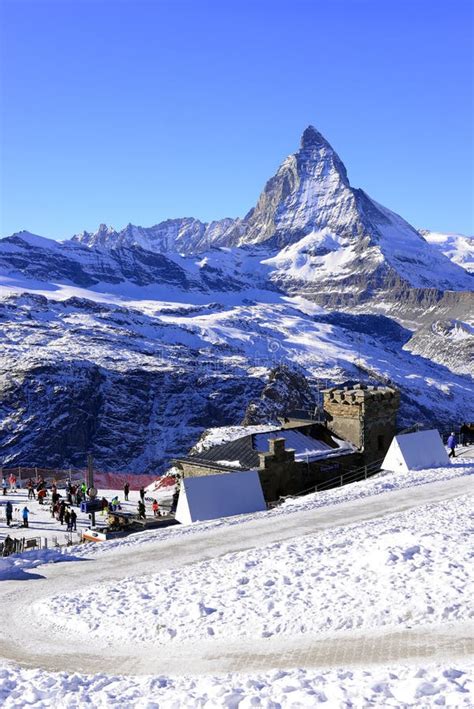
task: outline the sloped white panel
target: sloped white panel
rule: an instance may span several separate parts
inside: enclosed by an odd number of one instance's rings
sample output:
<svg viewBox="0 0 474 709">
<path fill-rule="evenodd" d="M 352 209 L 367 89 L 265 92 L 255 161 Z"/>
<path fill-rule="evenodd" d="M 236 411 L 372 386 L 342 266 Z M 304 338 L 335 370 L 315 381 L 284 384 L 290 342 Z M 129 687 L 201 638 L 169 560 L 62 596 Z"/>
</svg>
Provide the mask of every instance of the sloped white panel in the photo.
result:
<svg viewBox="0 0 474 709">
<path fill-rule="evenodd" d="M 440 467 L 449 465 L 449 459 L 447 453 L 440 436 L 438 430 L 428 430 L 408 434 L 404 434 L 394 437 L 382 464 L 382 469 L 397 472 L 406 472 L 410 470 L 417 470 L 435 467 Z"/>
<path fill-rule="evenodd" d="M 176 519 L 182 524 L 189 524 L 196 521 L 202 521 L 235 515 L 265 510 L 266 505 L 259 477 L 257 470 L 216 475 L 203 476 L 192 478 L 186 478 L 182 480 L 176 513 Z"/>
</svg>

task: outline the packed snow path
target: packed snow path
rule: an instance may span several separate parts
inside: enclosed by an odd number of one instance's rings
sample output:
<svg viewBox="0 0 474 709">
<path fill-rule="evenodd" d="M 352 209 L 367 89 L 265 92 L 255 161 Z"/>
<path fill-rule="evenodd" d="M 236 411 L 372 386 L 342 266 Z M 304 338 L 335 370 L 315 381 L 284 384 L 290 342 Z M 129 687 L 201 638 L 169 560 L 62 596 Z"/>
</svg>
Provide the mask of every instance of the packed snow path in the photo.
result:
<svg viewBox="0 0 474 709">
<path fill-rule="evenodd" d="M 337 638 L 322 638 L 312 635 L 260 639 L 217 640 L 157 645 L 151 649 L 134 642 L 127 646 L 105 647 L 92 638 L 86 641 L 67 632 L 58 634 L 49 626 L 41 625 L 32 608 L 39 599 L 47 599 L 54 595 L 71 593 L 92 586 L 180 567 L 226 554 L 377 518 L 474 492 L 472 475 L 457 478 L 384 493 L 335 505 L 275 517 L 263 515 L 243 524 L 224 526 L 174 538 L 164 536 L 135 547 L 124 545 L 84 559 L 40 566 L 39 573 L 24 576 L 31 579 L 18 590 L 18 578 L 0 584 L 0 600 L 7 613 L 0 640 L 0 651 L 3 657 L 24 665 L 56 671 L 103 672 L 126 674 L 150 674 L 167 673 L 172 667 L 175 674 L 221 673 L 228 671 L 250 672 L 278 667 L 325 667 L 394 662 L 409 659 L 439 660 L 465 657 L 474 651 L 474 626 L 464 622 L 441 627 L 428 626 L 396 631 L 391 627 L 337 634 Z"/>
</svg>

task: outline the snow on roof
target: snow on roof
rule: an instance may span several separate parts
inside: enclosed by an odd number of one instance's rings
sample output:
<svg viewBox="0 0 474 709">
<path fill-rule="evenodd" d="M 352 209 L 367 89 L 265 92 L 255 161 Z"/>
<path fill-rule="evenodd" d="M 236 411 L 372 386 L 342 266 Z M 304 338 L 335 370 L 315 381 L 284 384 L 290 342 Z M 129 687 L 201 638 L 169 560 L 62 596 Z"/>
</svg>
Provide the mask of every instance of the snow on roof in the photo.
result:
<svg viewBox="0 0 474 709">
<path fill-rule="evenodd" d="M 268 439 L 282 438 L 285 439 L 285 449 L 295 451 L 295 460 L 299 462 L 310 461 L 330 455 L 339 455 L 344 452 L 348 453 L 356 450 L 355 446 L 347 442 L 332 436 L 331 437 L 336 446 L 335 448 L 322 441 L 312 437 L 298 430 L 292 429 L 284 429 L 276 432 L 272 432 L 265 434 L 258 434 L 254 436 L 254 445 L 257 451 L 262 452 L 268 451 Z"/>
<path fill-rule="evenodd" d="M 288 429 L 271 426 L 245 426 L 210 429 L 199 443 L 185 459 L 189 462 L 206 462 L 215 466 L 249 469 L 257 468 L 259 464 L 259 453 L 269 452 L 269 439 L 284 438 L 286 450 L 295 450 L 295 461 L 300 462 L 307 462 L 319 459 L 352 453 L 357 450 L 354 445 L 336 437 L 327 430 L 320 426 L 319 433 L 317 429 L 318 424 L 304 425 L 300 427 Z"/>
<path fill-rule="evenodd" d="M 279 430 L 279 427 L 273 424 L 264 424 L 260 425 L 216 427 L 207 429 L 203 434 L 200 440 L 196 443 L 191 452 L 192 455 L 204 452 L 218 445 L 230 442 L 251 434 L 264 433 Z"/>
</svg>

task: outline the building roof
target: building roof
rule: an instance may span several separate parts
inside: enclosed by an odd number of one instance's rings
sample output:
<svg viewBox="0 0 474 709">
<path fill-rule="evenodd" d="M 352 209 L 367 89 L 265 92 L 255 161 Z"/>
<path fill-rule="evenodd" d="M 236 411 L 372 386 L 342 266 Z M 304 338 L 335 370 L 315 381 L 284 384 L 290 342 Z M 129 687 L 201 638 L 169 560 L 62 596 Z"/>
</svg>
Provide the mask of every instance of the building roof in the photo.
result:
<svg viewBox="0 0 474 709">
<path fill-rule="evenodd" d="M 300 462 L 310 462 L 316 460 L 354 452 L 356 447 L 334 435 L 320 424 L 310 423 L 296 428 L 274 428 L 268 431 L 249 434 L 192 454 L 181 460 L 189 463 L 202 464 L 225 469 L 249 470 L 259 466 L 260 459 L 259 454 L 269 451 L 269 439 L 284 438 L 286 450 L 295 450 L 295 461 Z"/>
</svg>

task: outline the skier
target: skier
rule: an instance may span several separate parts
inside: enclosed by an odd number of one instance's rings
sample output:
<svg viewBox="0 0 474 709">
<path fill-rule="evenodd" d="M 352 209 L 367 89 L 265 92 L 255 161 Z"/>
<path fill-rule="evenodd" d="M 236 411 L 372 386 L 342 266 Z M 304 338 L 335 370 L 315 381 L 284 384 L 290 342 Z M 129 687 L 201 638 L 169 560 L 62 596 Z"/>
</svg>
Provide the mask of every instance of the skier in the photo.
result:
<svg viewBox="0 0 474 709">
<path fill-rule="evenodd" d="M 139 518 L 142 519 L 146 519 L 146 510 L 144 502 L 141 499 L 138 503 L 138 508 Z"/>
<path fill-rule="evenodd" d="M 26 529 L 29 526 L 28 521 L 29 509 L 25 506 L 22 511 L 23 525 Z"/>
<path fill-rule="evenodd" d="M 159 505 L 157 500 L 155 499 L 154 498 L 152 505 L 152 507 L 153 513 L 155 517 L 159 516 Z"/>
<path fill-rule="evenodd" d="M 6 506 L 6 520 L 7 526 L 11 526 L 10 525 L 12 521 L 13 511 L 13 507 L 11 501 L 7 501 Z"/>
<path fill-rule="evenodd" d="M 129 497 L 130 485 L 128 481 L 124 484 L 124 497 L 125 501 L 128 501 Z"/>
<path fill-rule="evenodd" d="M 448 439 L 447 444 L 450 449 L 449 457 L 455 457 L 455 448 L 457 444 L 457 440 L 456 436 L 454 432 L 451 432 L 451 434 Z"/>
</svg>

